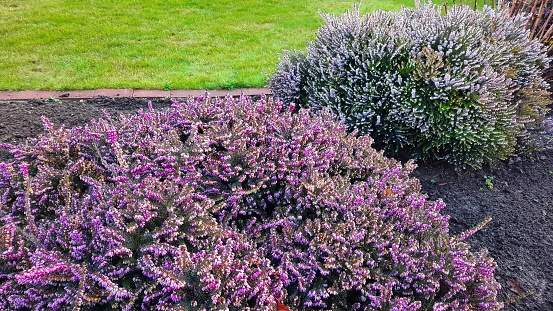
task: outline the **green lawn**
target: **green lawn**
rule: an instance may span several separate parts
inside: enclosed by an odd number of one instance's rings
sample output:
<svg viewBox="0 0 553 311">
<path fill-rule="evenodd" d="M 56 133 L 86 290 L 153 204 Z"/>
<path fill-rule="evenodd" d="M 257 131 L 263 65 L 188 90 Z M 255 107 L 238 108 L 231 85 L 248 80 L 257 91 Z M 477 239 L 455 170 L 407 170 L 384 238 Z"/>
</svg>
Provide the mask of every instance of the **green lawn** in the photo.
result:
<svg viewBox="0 0 553 311">
<path fill-rule="evenodd" d="M 229 89 L 243 87 L 260 87 L 266 85 L 266 77 L 263 72 L 271 73 L 278 61 L 277 54 L 284 49 L 304 48 L 323 22 L 317 11 L 341 13 L 359 1 L 251 0 L 234 1 L 220 0 L 93 0 L 85 1 L 63 0 L 1 0 L 0 5 L 0 90 L 58 90 L 112 88 L 155 89 Z M 363 13 L 377 9 L 398 10 L 402 5 L 413 6 L 413 0 L 364 0 L 361 5 Z"/>
</svg>

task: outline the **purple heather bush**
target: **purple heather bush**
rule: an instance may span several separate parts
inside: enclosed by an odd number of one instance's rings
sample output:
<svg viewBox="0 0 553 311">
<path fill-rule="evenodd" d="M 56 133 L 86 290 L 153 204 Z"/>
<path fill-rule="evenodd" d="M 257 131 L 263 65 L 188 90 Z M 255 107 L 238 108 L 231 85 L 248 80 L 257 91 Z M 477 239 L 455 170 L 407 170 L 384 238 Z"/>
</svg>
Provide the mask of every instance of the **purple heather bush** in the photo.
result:
<svg viewBox="0 0 553 311">
<path fill-rule="evenodd" d="M 107 116 L 84 127 L 56 129 L 44 118 L 47 134 L 20 146 L 5 145 L 16 159 L 0 164 L 0 310 L 275 310 L 277 299 L 293 310 L 498 310 L 502 305 L 495 300 L 499 285 L 494 278 L 495 263 L 484 251 L 472 252 L 463 240 L 473 232 L 451 237 L 448 232 L 448 217 L 440 214 L 444 202 L 430 201 L 420 191 L 419 181 L 408 174 L 415 168 L 411 161 L 404 165 L 371 148 L 372 138 L 351 133 L 326 110 L 317 114 L 267 99 L 214 99 L 206 97 L 175 104 L 167 111 L 145 111 L 115 119 Z"/>
<path fill-rule="evenodd" d="M 374 148 L 385 150 L 387 155 L 421 159 L 443 160 L 459 168 L 476 167 L 510 156 L 525 143 L 528 130 L 541 122 L 548 99 L 541 73 L 548 61 L 543 46 L 536 40 L 528 39 L 529 30 L 525 28 L 527 17 L 521 15 L 510 19 L 507 6 L 496 9 L 486 7 L 481 11 L 475 11 L 469 6 L 452 6 L 445 15 L 439 6 L 418 3 L 415 9 L 405 8 L 399 12 L 378 11 L 363 16 L 355 9 L 340 16 L 322 14 L 326 22 L 308 48 L 306 54 L 296 51 L 284 51 L 276 71 L 269 80 L 273 94 L 287 104 L 294 103 L 301 107 L 330 108 L 348 127 L 371 135 L 375 141 Z"/>
</svg>

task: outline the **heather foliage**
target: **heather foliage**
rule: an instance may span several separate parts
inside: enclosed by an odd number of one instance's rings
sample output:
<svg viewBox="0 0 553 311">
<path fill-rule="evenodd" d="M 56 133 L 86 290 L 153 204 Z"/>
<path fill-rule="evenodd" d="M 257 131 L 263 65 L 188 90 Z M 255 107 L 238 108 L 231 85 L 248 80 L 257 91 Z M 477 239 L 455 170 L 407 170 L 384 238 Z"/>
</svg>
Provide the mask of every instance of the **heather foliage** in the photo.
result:
<svg viewBox="0 0 553 311">
<path fill-rule="evenodd" d="M 18 160 L 0 164 L 0 308 L 7 310 L 47 309 L 52 310 L 212 310 L 273 310 L 276 298 L 293 309 L 370 310 L 496 310 L 501 306 L 495 299 L 499 286 L 492 275 L 496 265 L 484 252 L 473 253 L 463 241 L 471 232 L 455 237 L 448 236 L 448 217 L 439 214 L 445 204 L 426 200 L 417 180 L 408 176 L 414 165 L 410 162 L 403 166 L 371 148 L 371 137 L 351 135 L 328 111 L 314 117 L 308 110 L 283 109 L 282 105 L 263 98 L 256 102 L 244 97 L 238 100 L 202 98 L 174 104 L 172 110 L 97 120 L 85 128 L 56 129 L 45 119 L 48 134 L 23 146 L 7 146 Z"/>
<path fill-rule="evenodd" d="M 302 107 L 329 107 L 349 127 L 371 135 L 377 149 L 384 149 L 387 154 L 426 159 L 442 159 L 460 168 L 468 166 L 476 167 L 513 154 L 518 143 L 523 143 L 529 129 L 540 120 L 546 101 L 538 98 L 545 96 L 545 84 L 540 74 L 547 62 L 539 41 L 529 40 L 524 17 L 508 18 L 508 10 L 486 7 L 481 11 L 475 11 L 468 6 L 453 6 L 444 15 L 439 6 L 419 3 L 416 9 L 404 9 L 400 12 L 377 12 L 361 16 L 358 11 L 348 12 L 341 16 L 322 14 L 326 22 L 304 55 L 296 51 L 283 53 L 279 66 L 270 81 L 273 94 L 286 103 L 295 103 Z"/>
</svg>

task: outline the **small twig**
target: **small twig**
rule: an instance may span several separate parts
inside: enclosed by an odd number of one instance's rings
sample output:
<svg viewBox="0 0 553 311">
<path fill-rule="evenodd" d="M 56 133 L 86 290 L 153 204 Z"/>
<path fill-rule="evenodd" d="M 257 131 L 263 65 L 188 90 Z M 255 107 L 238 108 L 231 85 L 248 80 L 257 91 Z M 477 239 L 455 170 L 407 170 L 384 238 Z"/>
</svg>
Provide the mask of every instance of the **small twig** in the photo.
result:
<svg viewBox="0 0 553 311">
<path fill-rule="evenodd" d="M 29 228 L 32 234 L 36 237 L 38 231 L 36 225 L 34 221 L 34 217 L 32 214 L 30 199 L 31 185 L 32 178 L 29 175 L 27 170 L 26 176 L 23 177 L 26 184 L 25 185 L 26 188 L 25 193 L 25 213 L 28 223 Z M 34 242 L 35 242 L 36 245 L 36 239 Z"/>
<path fill-rule="evenodd" d="M 532 3 L 532 10 L 531 8 L 530 12 L 535 13 L 533 12 L 537 9 L 536 8 L 538 5 L 539 0 L 533 0 Z"/>
<path fill-rule="evenodd" d="M 528 291 L 528 292 L 518 295 L 512 298 L 505 303 L 504 306 L 505 307 L 525 298 L 526 298 L 534 294 L 534 292 L 530 291 Z"/>
<path fill-rule="evenodd" d="M 533 21 L 531 29 L 530 39 L 536 38 L 535 37 L 536 31 L 538 27 L 539 23 L 540 19 L 541 21 L 541 16 L 543 16 L 546 5 L 548 0 L 542 0 L 540 6 L 539 10 L 537 15 L 534 14 L 534 11 L 532 11 L 533 15 Z"/>
<path fill-rule="evenodd" d="M 467 238 L 471 236 L 485 227 L 492 219 L 492 217 L 489 217 L 474 227 L 461 233 L 454 237 L 451 238 L 452 242 L 457 241 L 463 241 Z"/>
<path fill-rule="evenodd" d="M 79 286 L 77 295 L 74 307 L 73 306 L 73 311 L 80 311 L 82 304 L 84 295 L 85 287 L 85 283 L 86 279 L 87 269 L 86 265 L 83 262 L 81 265 L 81 269 Z"/>
<path fill-rule="evenodd" d="M 537 37 L 542 38 L 539 40 L 543 40 L 544 38 L 544 36 L 543 36 L 547 27 L 548 26 L 550 21 L 553 16 L 553 10 L 551 10 L 546 20 L 543 24 L 538 33 Z"/>
<path fill-rule="evenodd" d="M 533 24 L 535 16 L 535 13 L 534 13 L 537 7 L 539 0 L 533 0 L 532 5 L 532 7 L 529 12 L 532 14 L 532 18 L 528 20 L 527 26 L 530 26 L 530 28 Z M 531 39 L 531 36 L 530 37 Z"/>
<path fill-rule="evenodd" d="M 97 144 L 95 143 L 94 142 L 93 146 L 96 152 L 100 158 L 100 162 L 102 163 L 107 170 L 108 166 L 107 161 L 106 163 L 101 153 L 98 148 Z"/>
<path fill-rule="evenodd" d="M 542 42 L 546 43 L 543 41 L 549 41 L 549 40 L 553 34 L 553 26 L 548 28 L 550 29 L 548 30 L 547 31 L 544 36 L 540 37 L 542 38 Z M 547 51 L 550 52 L 549 48 Z M 553 13 L 553 12 L 551 13 L 552 15 Z M 550 46 L 551 48 L 551 45 Z"/>
</svg>

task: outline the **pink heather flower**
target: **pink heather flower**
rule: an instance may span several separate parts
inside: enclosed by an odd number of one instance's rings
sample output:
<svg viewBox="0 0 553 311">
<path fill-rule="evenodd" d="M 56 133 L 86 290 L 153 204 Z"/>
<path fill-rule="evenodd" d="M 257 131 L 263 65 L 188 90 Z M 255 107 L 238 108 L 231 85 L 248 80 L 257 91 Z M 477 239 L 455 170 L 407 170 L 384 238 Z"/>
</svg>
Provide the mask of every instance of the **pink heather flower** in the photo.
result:
<svg viewBox="0 0 553 311">
<path fill-rule="evenodd" d="M 116 129 L 110 129 L 112 130 L 108 130 L 106 134 L 107 134 L 108 140 L 107 140 L 109 144 L 113 144 L 119 140 L 118 134 Z"/>
<path fill-rule="evenodd" d="M 296 106 L 295 103 L 291 103 L 289 106 L 289 107 L 288 111 L 291 112 L 293 112 Z"/>
</svg>

